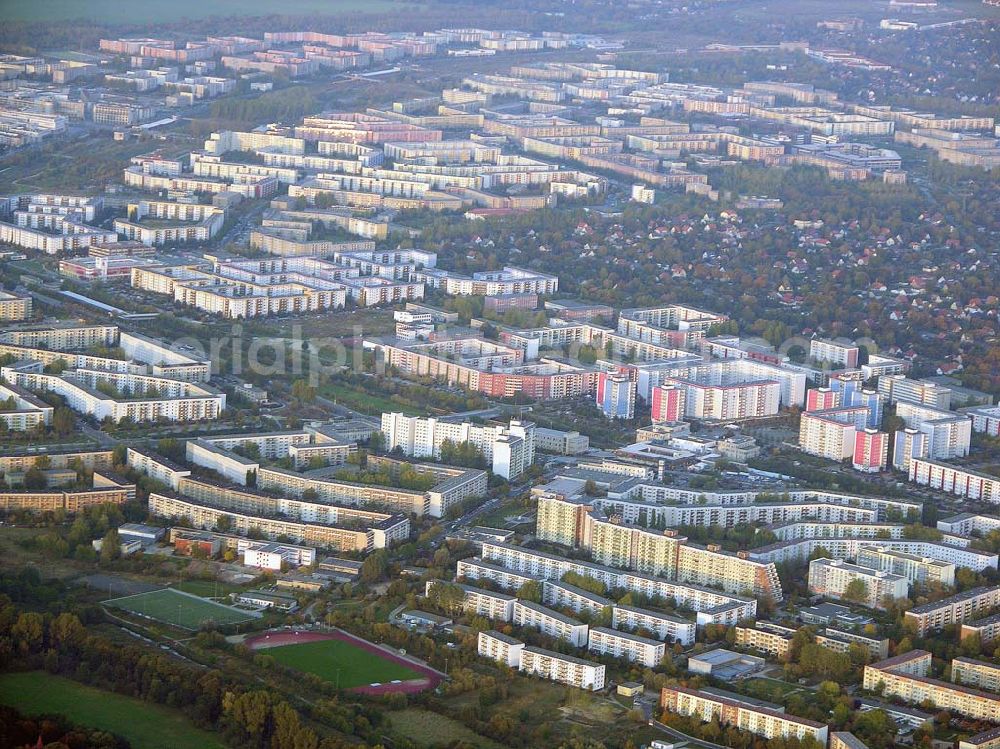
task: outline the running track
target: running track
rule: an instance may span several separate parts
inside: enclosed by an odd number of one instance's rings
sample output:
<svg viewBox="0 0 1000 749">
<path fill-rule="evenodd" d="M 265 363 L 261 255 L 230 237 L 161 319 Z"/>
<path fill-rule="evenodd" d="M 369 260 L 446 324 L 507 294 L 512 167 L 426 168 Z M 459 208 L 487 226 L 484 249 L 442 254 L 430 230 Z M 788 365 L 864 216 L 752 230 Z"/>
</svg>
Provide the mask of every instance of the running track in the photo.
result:
<svg viewBox="0 0 1000 749">
<path fill-rule="evenodd" d="M 347 642 L 378 657 L 395 663 L 422 674 L 423 678 L 405 681 L 397 684 L 387 683 L 354 687 L 348 691 L 371 695 L 395 693 L 413 694 L 437 687 L 443 679 L 443 675 L 430 667 L 413 659 L 401 656 L 394 650 L 370 642 L 341 630 L 333 630 L 329 632 L 313 632 L 280 630 L 260 634 L 246 639 L 243 643 L 252 650 L 260 650 L 288 645 L 329 640 L 338 640 Z"/>
</svg>

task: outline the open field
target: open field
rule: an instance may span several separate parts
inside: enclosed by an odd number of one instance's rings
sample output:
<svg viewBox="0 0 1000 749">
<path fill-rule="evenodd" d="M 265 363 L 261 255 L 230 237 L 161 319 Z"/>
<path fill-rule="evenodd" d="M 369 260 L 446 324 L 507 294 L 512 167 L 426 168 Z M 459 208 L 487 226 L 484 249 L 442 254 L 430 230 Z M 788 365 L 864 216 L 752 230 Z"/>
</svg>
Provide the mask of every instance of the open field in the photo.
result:
<svg viewBox="0 0 1000 749">
<path fill-rule="evenodd" d="M 191 725 L 181 712 L 125 696 L 83 685 L 68 679 L 39 671 L 27 673 L 11 673 L 0 675 L 0 703 L 13 706 L 28 714 L 62 714 L 75 723 L 112 732 L 126 738 L 132 746 L 144 749 L 222 749 L 223 745 L 213 734 Z"/>
<path fill-rule="evenodd" d="M 268 0 L 216 0 L 208 4 L 195 0 L 176 0 L 170 4 L 151 0 L 93 0 L 87 3 L 80 3 L 75 0 L 7 0 L 4 4 L 4 15 L 7 20 L 48 22 L 80 19 L 105 23 L 160 23 L 212 17 L 245 17 L 262 16 L 278 13 L 285 15 L 336 15 L 345 13 L 386 12 L 400 6 L 391 0 L 285 0 L 279 6 Z"/>
<path fill-rule="evenodd" d="M 383 658 L 351 642 L 331 636 L 305 633 L 298 635 L 279 633 L 263 638 L 254 638 L 254 649 L 263 649 L 281 665 L 318 676 L 340 688 L 348 689 L 377 683 L 386 684 L 394 680 L 405 681 L 421 679 L 422 675 L 400 663 Z M 302 641 L 274 646 L 268 646 L 268 638 L 283 642 L 297 637 Z"/>
<path fill-rule="evenodd" d="M 218 625 L 234 624 L 256 618 L 252 613 L 237 609 L 170 588 L 103 601 L 103 605 L 119 609 L 185 629 L 195 630 L 208 622 L 213 622 Z"/>
<path fill-rule="evenodd" d="M 430 745 L 447 745 L 460 740 L 462 744 L 485 749 L 499 749 L 501 745 L 491 739 L 479 735 L 463 725 L 442 715 L 423 709 L 412 708 L 386 713 L 395 732 L 415 742 Z"/>
<path fill-rule="evenodd" d="M 385 412 L 402 412 L 408 415 L 420 415 L 419 410 L 386 397 L 372 395 L 361 389 L 355 389 L 341 383 L 329 382 L 320 388 L 319 394 L 323 397 L 365 414 L 377 414 Z"/>
</svg>

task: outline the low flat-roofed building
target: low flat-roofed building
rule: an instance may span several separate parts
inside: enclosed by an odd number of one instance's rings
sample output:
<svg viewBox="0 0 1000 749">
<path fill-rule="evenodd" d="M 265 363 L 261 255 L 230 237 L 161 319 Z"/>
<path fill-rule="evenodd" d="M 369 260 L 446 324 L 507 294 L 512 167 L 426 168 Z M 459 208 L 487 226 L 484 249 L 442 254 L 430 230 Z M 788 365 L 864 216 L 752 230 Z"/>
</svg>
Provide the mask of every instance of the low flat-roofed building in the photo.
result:
<svg viewBox="0 0 1000 749">
<path fill-rule="evenodd" d="M 145 545 L 149 545 L 161 540 L 165 534 L 165 529 L 162 527 L 136 523 L 124 523 L 118 527 L 118 533 L 120 538 L 124 539 L 133 539 L 141 541 Z"/>
<path fill-rule="evenodd" d="M 406 610 L 399 615 L 402 622 L 411 626 L 433 629 L 440 629 L 446 626 L 453 624 L 453 619 L 435 614 L 418 610 Z"/>
<path fill-rule="evenodd" d="M 692 673 L 711 676 L 724 680 L 731 680 L 749 675 L 758 671 L 765 667 L 766 659 L 720 648 L 689 657 L 687 667 Z"/>
<path fill-rule="evenodd" d="M 278 591 L 256 590 L 237 594 L 236 599 L 237 603 L 253 606 L 263 609 L 270 608 L 291 613 L 298 608 L 297 599 L 292 595 Z"/>
</svg>

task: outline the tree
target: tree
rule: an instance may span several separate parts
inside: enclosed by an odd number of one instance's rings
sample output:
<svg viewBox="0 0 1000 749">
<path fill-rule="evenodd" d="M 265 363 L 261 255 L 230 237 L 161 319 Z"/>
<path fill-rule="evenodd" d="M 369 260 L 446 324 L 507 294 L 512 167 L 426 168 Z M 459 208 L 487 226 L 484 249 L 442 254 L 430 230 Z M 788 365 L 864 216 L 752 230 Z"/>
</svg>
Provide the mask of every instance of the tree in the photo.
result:
<svg viewBox="0 0 1000 749">
<path fill-rule="evenodd" d="M 42 648 L 44 633 L 44 620 L 41 614 L 34 612 L 26 612 L 19 614 L 10 631 L 11 638 L 16 646 L 24 653 L 36 652 Z"/>
<path fill-rule="evenodd" d="M 47 488 L 47 479 L 45 475 L 37 466 L 33 466 L 26 471 L 24 475 L 23 482 L 25 489 L 32 491 L 39 491 Z"/>
<path fill-rule="evenodd" d="M 119 535 L 117 529 L 112 528 L 107 532 L 103 538 L 100 553 L 100 561 L 103 563 L 108 563 L 119 558 L 121 554 Z"/>
<path fill-rule="evenodd" d="M 850 581 L 846 587 L 842 595 L 843 599 L 849 601 L 859 603 L 867 601 L 869 594 L 868 585 L 862 578 L 855 578 Z"/>
<path fill-rule="evenodd" d="M 291 389 L 291 394 L 294 399 L 301 404 L 311 403 L 315 401 L 317 394 L 316 388 L 312 386 L 304 379 L 298 379 L 293 382 Z"/>
<path fill-rule="evenodd" d="M 523 584 L 518 590 L 517 595 L 518 598 L 534 602 L 535 603 L 541 603 L 542 599 L 542 585 L 537 581 L 529 580 Z"/>
<path fill-rule="evenodd" d="M 58 434 L 64 436 L 70 434 L 74 431 L 76 419 L 72 409 L 62 406 L 53 410 L 52 423 L 53 430 Z"/>
<path fill-rule="evenodd" d="M 373 553 L 366 558 L 362 564 L 359 574 L 361 581 L 368 583 L 375 582 L 383 578 L 386 573 L 388 565 L 385 553 L 381 550 Z"/>
<path fill-rule="evenodd" d="M 434 584 L 429 592 L 428 597 L 431 603 L 443 610 L 455 615 L 460 612 L 464 606 L 465 594 L 461 587 L 453 583 L 443 582 L 439 582 Z"/>
<path fill-rule="evenodd" d="M 78 647 L 86 635 L 86 631 L 79 619 L 75 614 L 64 612 L 55 617 L 49 625 L 49 636 L 51 646 L 57 650 L 63 651 Z"/>
</svg>

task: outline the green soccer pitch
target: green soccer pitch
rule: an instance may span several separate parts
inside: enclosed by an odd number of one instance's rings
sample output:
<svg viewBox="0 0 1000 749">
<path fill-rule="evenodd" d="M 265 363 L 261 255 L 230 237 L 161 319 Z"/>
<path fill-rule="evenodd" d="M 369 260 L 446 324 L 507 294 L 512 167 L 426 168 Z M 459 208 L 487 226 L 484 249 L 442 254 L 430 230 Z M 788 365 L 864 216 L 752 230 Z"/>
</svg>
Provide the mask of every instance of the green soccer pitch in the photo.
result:
<svg viewBox="0 0 1000 749">
<path fill-rule="evenodd" d="M 184 629 L 193 631 L 210 622 L 220 626 L 234 624 L 258 618 L 253 612 L 238 609 L 190 594 L 170 588 L 162 589 L 104 601 L 102 605 L 122 610 Z"/>
<path fill-rule="evenodd" d="M 421 678 L 420 674 L 397 663 L 379 657 L 351 643 L 336 639 L 286 645 L 264 649 L 257 651 L 274 658 L 279 664 L 307 673 L 314 674 L 343 690 L 375 683 L 387 683 L 394 680 L 407 681 Z"/>
</svg>

